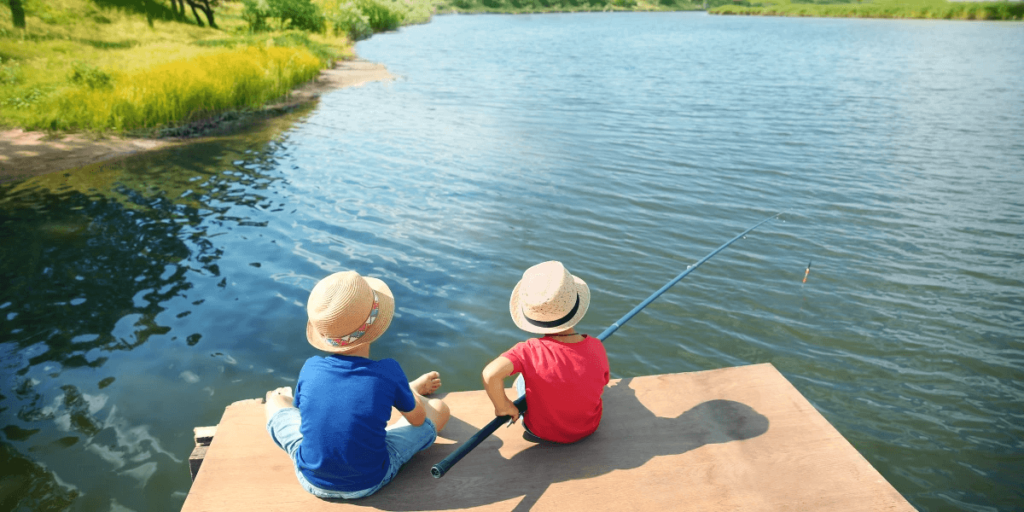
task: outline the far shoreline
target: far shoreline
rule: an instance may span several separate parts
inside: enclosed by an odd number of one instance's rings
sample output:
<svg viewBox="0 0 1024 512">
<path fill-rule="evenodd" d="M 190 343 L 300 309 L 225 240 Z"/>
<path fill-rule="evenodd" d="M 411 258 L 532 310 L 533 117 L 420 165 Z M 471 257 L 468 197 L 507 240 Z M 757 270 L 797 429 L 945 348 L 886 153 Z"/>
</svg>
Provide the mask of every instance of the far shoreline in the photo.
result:
<svg viewBox="0 0 1024 512">
<path fill-rule="evenodd" d="M 900 3 L 894 0 L 877 0 L 869 3 L 843 4 L 792 3 L 788 0 L 765 6 L 722 5 L 708 10 L 708 14 L 720 16 L 756 16 L 779 17 L 880 19 L 907 20 L 911 19 L 961 21 L 998 21 L 1021 22 L 1024 18 L 1024 3 L 1019 0 L 990 1 L 986 0 L 932 0 L 909 4 Z"/>
<path fill-rule="evenodd" d="M 266 119 L 276 117 L 318 100 L 322 94 L 333 90 L 358 86 L 377 81 L 391 81 L 395 78 L 384 65 L 356 58 L 336 62 L 332 68 L 322 70 L 317 78 L 294 89 L 287 96 L 254 112 L 231 112 L 183 126 L 174 130 L 184 136 L 148 137 L 99 136 L 78 133 L 56 134 L 18 129 L 0 130 L 0 184 L 77 168 L 96 163 L 130 157 L 142 153 L 175 146 L 183 146 L 208 139 L 215 135 L 223 136 L 239 131 L 243 128 Z"/>
</svg>

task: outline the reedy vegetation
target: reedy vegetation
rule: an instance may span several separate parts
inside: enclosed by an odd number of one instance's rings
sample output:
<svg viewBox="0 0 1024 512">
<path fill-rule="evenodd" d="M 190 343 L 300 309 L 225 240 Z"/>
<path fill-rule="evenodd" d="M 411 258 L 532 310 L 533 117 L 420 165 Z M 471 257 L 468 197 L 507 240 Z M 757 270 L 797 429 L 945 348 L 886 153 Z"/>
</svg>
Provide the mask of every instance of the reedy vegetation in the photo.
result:
<svg viewBox="0 0 1024 512">
<path fill-rule="evenodd" d="M 177 61 L 130 73 L 121 74 L 116 80 L 117 86 L 112 86 L 109 78 L 97 84 L 71 88 L 55 97 L 40 109 L 35 119 L 39 127 L 58 130 L 74 129 L 123 131 L 133 129 L 155 128 L 183 121 L 190 121 L 228 110 L 242 108 L 256 108 L 287 93 L 294 85 L 316 78 L 321 68 L 321 61 L 309 52 L 298 48 L 251 46 L 236 50 L 226 50 L 183 61 Z"/>
</svg>

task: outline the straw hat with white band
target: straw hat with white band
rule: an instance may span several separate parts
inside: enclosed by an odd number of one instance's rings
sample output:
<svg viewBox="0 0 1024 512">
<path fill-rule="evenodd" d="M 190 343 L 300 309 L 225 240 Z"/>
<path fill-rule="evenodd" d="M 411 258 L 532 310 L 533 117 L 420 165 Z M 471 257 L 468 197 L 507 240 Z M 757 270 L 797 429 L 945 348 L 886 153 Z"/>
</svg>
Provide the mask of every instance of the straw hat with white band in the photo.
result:
<svg viewBox="0 0 1024 512">
<path fill-rule="evenodd" d="M 394 313 L 394 297 L 388 286 L 379 279 L 360 276 L 356 271 L 346 271 L 333 274 L 318 282 L 311 292 L 307 305 L 308 320 L 307 327 L 307 339 L 312 346 L 324 351 L 342 354 L 348 353 L 361 346 L 371 343 L 384 333 L 390 324 Z"/>
<path fill-rule="evenodd" d="M 513 291 L 510 300 L 510 312 L 514 322 L 521 329 L 528 332 L 540 334 L 549 334 L 564 331 L 574 326 L 583 318 L 590 304 L 590 290 L 586 283 L 579 278 L 570 274 L 560 262 L 548 261 L 528 268 Z"/>
</svg>

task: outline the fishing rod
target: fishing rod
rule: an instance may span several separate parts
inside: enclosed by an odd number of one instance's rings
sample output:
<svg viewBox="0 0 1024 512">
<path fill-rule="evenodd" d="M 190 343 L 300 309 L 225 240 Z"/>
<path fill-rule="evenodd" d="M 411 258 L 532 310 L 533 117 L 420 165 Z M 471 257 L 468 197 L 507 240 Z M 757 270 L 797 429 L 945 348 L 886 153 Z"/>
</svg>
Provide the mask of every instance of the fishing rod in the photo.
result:
<svg viewBox="0 0 1024 512">
<path fill-rule="evenodd" d="M 625 323 L 674 285 L 714 256 L 736 241 L 763 224 L 785 213 L 780 212 L 765 219 L 739 234 L 713 251 L 678 275 L 596 337 L 602 342 L 621 327 Z M 434 478 L 441 478 L 459 461 L 488 437 L 503 424 L 511 420 L 512 416 L 505 416 L 497 417 L 473 435 L 457 449 L 431 468 L 431 473 Z M 527 409 L 525 395 L 513 402 L 521 416 Z"/>
</svg>

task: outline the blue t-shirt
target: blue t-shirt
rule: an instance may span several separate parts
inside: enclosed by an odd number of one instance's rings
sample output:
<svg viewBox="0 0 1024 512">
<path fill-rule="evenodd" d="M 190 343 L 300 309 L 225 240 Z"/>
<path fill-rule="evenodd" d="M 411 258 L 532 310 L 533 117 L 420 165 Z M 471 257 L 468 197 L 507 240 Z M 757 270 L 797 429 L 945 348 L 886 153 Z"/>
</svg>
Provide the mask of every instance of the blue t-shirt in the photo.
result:
<svg viewBox="0 0 1024 512">
<path fill-rule="evenodd" d="M 327 357 L 312 357 L 304 363 L 297 382 L 294 404 L 300 411 L 303 439 L 298 450 L 298 466 L 306 480 L 322 489 L 351 492 L 367 489 L 381 483 L 389 466 L 389 456 L 385 441 L 385 428 L 391 416 L 392 405 L 403 413 L 415 409 L 416 401 L 401 366 L 393 359 L 374 360 L 358 357 L 332 355 Z"/>
</svg>

